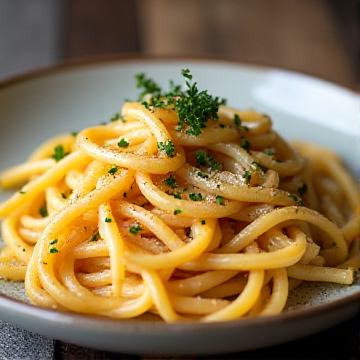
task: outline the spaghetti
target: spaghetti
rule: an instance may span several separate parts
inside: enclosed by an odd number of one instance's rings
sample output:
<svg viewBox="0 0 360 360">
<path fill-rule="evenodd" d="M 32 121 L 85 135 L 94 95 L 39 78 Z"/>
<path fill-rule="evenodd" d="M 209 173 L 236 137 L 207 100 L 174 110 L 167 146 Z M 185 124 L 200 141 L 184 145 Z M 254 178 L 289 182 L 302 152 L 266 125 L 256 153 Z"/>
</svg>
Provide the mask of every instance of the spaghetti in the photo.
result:
<svg viewBox="0 0 360 360">
<path fill-rule="evenodd" d="M 118 318 L 132 318 L 148 312 L 156 313 L 167 322 L 195 320 L 200 321 L 223 321 L 246 317 L 275 315 L 281 313 L 286 303 L 289 291 L 303 281 L 324 281 L 350 285 L 353 281 L 354 271 L 359 265 L 359 221 L 360 217 L 359 192 L 356 183 L 337 156 L 325 149 L 302 142 L 287 143 L 273 128 L 270 117 L 252 110 L 241 111 L 226 107 L 223 101 L 198 91 L 188 71 L 183 71 L 188 88 L 185 93 L 177 86 L 165 95 L 155 83 L 141 75 L 137 76 L 140 85 L 146 88 L 141 101 L 125 103 L 120 113 L 108 124 L 85 129 L 79 133 L 58 136 L 41 145 L 25 163 L 3 172 L 0 179 L 3 188 L 22 186 L 21 190 L 0 205 L 3 238 L 6 245 L 0 254 L 0 276 L 15 281 L 25 281 L 27 295 L 34 304 L 66 311 L 103 315 Z"/>
</svg>

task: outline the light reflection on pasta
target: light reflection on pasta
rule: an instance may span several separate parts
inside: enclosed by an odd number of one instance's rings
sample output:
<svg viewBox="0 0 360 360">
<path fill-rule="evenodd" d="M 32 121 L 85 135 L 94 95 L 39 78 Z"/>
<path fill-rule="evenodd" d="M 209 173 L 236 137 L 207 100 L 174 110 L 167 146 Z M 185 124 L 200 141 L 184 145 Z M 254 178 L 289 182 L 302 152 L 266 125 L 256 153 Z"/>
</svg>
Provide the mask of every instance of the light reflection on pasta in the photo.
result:
<svg viewBox="0 0 360 360">
<path fill-rule="evenodd" d="M 126 102 L 120 113 L 107 124 L 85 129 L 79 133 L 58 136 L 41 145 L 29 158 L 27 162 L 3 172 L 0 179 L 3 188 L 23 187 L 0 206 L 2 220 L 2 236 L 6 245 L 0 254 L 0 276 L 15 281 L 24 281 L 28 297 L 37 305 L 82 313 L 103 315 L 118 318 L 132 318 L 148 312 L 156 313 L 167 322 L 186 321 L 222 321 L 240 318 L 281 314 L 287 300 L 289 291 L 304 281 L 323 281 L 351 285 L 359 262 L 359 192 L 356 183 L 337 156 L 328 150 L 302 142 L 287 143 L 272 127 L 272 121 L 268 116 L 251 110 L 241 111 L 226 107 L 222 101 L 198 90 L 187 70 L 182 73 L 188 79 L 186 92 L 175 86 L 166 95 L 150 80 L 138 74 L 139 84 L 146 88 L 142 95 L 145 102 Z"/>
</svg>

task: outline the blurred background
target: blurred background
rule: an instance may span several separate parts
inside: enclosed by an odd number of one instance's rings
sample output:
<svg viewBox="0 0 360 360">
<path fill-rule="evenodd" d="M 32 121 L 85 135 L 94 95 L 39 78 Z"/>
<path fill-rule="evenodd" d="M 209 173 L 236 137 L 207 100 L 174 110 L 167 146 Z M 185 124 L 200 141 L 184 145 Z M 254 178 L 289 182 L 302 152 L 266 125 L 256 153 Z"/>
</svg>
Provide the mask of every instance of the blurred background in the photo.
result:
<svg viewBox="0 0 360 360">
<path fill-rule="evenodd" d="M 34 69 L 51 66 L 63 61 L 96 56 L 111 56 L 115 54 L 185 56 L 225 58 L 255 64 L 288 69 L 316 76 L 356 90 L 360 90 L 360 0 L 174 0 L 0 0 L 0 80 Z"/>
</svg>

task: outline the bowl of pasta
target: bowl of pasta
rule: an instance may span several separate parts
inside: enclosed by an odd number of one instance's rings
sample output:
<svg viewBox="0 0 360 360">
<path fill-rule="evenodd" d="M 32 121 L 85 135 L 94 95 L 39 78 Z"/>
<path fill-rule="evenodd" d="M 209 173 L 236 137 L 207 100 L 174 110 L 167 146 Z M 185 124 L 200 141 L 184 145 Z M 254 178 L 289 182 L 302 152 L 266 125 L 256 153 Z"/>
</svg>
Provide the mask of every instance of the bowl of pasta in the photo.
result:
<svg viewBox="0 0 360 360">
<path fill-rule="evenodd" d="M 228 61 L 189 59 L 135 59 L 113 58 L 95 62 L 67 64 L 11 79 L 0 84 L 0 105 L 1 139 L 0 182 L 1 186 L 0 319 L 52 338 L 95 348 L 137 354 L 174 355 L 201 355 L 248 350 L 282 343 L 329 328 L 357 314 L 360 295 L 360 283 L 357 273 L 360 264 L 359 229 L 360 216 L 359 193 L 358 97 L 351 91 L 325 81 L 289 71 L 252 66 Z"/>
</svg>

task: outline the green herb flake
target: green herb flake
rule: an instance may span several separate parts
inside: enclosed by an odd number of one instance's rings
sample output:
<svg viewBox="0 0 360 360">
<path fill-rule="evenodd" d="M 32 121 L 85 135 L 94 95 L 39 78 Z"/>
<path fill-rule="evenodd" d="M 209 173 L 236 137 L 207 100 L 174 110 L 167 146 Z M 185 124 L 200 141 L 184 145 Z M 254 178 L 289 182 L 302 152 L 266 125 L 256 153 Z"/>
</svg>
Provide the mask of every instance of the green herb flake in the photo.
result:
<svg viewBox="0 0 360 360">
<path fill-rule="evenodd" d="M 109 174 L 113 175 L 117 172 L 118 168 L 117 166 L 113 166 L 113 168 L 112 166 L 108 172 Z"/>
<path fill-rule="evenodd" d="M 202 195 L 201 193 L 197 193 L 197 194 L 193 192 L 189 194 L 189 199 L 192 201 L 201 201 L 203 200 Z"/>
<path fill-rule="evenodd" d="M 71 132 L 71 134 L 74 138 L 75 137 L 78 135 L 78 132 Z"/>
<path fill-rule="evenodd" d="M 117 144 L 118 146 L 124 148 L 129 146 L 130 142 L 129 142 L 122 138 Z"/>
<path fill-rule="evenodd" d="M 234 115 L 234 120 L 233 120 L 235 125 L 237 126 L 241 126 L 241 120 L 239 115 L 237 114 Z"/>
<path fill-rule="evenodd" d="M 252 162 L 250 166 L 254 169 L 253 170 L 257 171 L 261 171 L 265 173 L 265 172 L 269 169 L 259 163 L 255 161 L 253 162 Z"/>
<path fill-rule="evenodd" d="M 203 151 L 201 150 L 197 150 L 195 154 L 196 156 L 196 161 L 199 166 L 202 166 L 211 168 L 213 170 L 220 170 L 222 169 L 222 165 L 213 157 L 209 155 Z"/>
<path fill-rule="evenodd" d="M 58 252 L 57 248 L 53 247 L 50 247 L 49 249 L 49 253 L 56 253 Z M 53 246 L 57 244 L 58 243 L 58 239 L 55 239 L 49 243 L 49 246 Z"/>
<path fill-rule="evenodd" d="M 66 194 L 62 192 L 61 195 L 61 196 L 63 199 L 67 199 L 67 198 Z"/>
<path fill-rule="evenodd" d="M 196 175 L 200 177 L 205 179 L 209 178 L 209 175 L 206 173 L 201 171 L 197 171 L 199 172 L 196 172 Z"/>
<path fill-rule="evenodd" d="M 100 236 L 100 233 L 98 232 L 93 235 L 91 237 L 89 241 L 91 242 L 95 242 L 99 240 Z"/>
<path fill-rule="evenodd" d="M 145 95 L 149 94 L 153 94 L 154 95 L 158 94 L 162 91 L 158 84 L 157 84 L 151 79 L 146 79 L 144 73 L 140 73 L 136 75 L 135 76 L 137 80 L 137 88 L 141 88 L 145 89 L 140 93 L 138 100 L 139 102 L 143 99 Z"/>
<path fill-rule="evenodd" d="M 112 219 L 107 217 L 105 219 L 106 224 L 107 223 L 113 222 L 112 221 Z"/>
<path fill-rule="evenodd" d="M 189 69 L 183 69 L 181 72 L 182 75 L 186 78 L 190 80 L 192 80 L 192 76 L 193 77 L 191 74 Z"/>
<path fill-rule="evenodd" d="M 241 147 L 244 149 L 248 152 L 249 152 L 250 144 L 248 140 L 246 138 L 242 137 L 241 142 Z"/>
<path fill-rule="evenodd" d="M 218 120 L 218 110 L 219 106 L 225 104 L 225 100 L 221 100 L 217 97 L 212 97 L 205 91 L 199 91 L 196 83 L 192 84 L 190 82 L 193 77 L 188 69 L 184 69 L 180 72 L 186 79 L 187 90 L 181 91 L 181 86 L 176 86 L 170 80 L 170 92 L 166 93 L 162 93 L 160 86 L 155 83 L 152 79 L 146 79 L 144 74 L 140 74 L 136 75 L 137 83 L 137 88 L 144 88 L 139 97 L 139 101 L 142 101 L 146 95 L 150 94 L 151 98 L 144 104 L 149 109 L 150 105 L 156 108 L 170 108 L 176 111 L 179 118 L 179 122 L 177 128 L 180 131 L 186 128 L 186 133 L 197 136 L 201 134 L 202 129 L 206 127 L 206 122 L 210 119 Z"/>
<path fill-rule="evenodd" d="M 176 183 L 176 178 L 172 175 L 170 175 L 170 177 L 166 179 L 163 179 L 163 183 L 165 183 L 165 184 L 173 189 L 177 188 L 179 186 Z"/>
<path fill-rule="evenodd" d="M 202 221 L 201 219 L 201 225 L 205 225 L 206 223 L 207 222 L 203 219 Z"/>
<path fill-rule="evenodd" d="M 20 190 L 22 191 L 19 191 L 20 194 L 26 194 L 26 191 Z"/>
<path fill-rule="evenodd" d="M 39 214 L 43 217 L 47 217 L 48 215 L 47 207 L 45 203 L 39 210 Z"/>
<path fill-rule="evenodd" d="M 140 225 L 139 224 L 135 224 L 135 225 L 130 227 L 129 230 L 130 233 L 134 235 L 137 235 L 139 231 L 143 230 L 142 229 Z"/>
<path fill-rule="evenodd" d="M 68 155 L 68 153 L 66 153 L 65 154 L 63 145 L 59 145 L 54 148 L 54 153 L 51 157 L 57 162 L 64 158 L 64 157 Z"/>
<path fill-rule="evenodd" d="M 119 113 L 115 113 L 113 117 L 109 120 L 112 122 L 119 120 L 124 121 L 122 122 L 126 122 L 125 118 Z"/>
<path fill-rule="evenodd" d="M 297 205 L 302 206 L 303 206 L 303 202 L 302 199 L 293 194 L 289 193 L 288 192 L 288 196 L 292 198 L 296 203 Z"/>
<path fill-rule="evenodd" d="M 225 203 L 225 201 L 223 197 L 221 196 L 216 196 L 216 203 L 219 205 L 224 205 Z"/>
<path fill-rule="evenodd" d="M 165 153 L 166 153 L 167 156 L 173 158 L 175 154 L 175 149 L 174 145 L 171 140 L 167 140 L 164 144 L 164 142 L 159 142 L 157 143 L 159 151 Z"/>
<path fill-rule="evenodd" d="M 251 179 L 252 173 L 251 175 L 251 171 L 245 170 L 243 177 L 244 177 L 246 185 L 247 184 L 249 184 Z"/>
<path fill-rule="evenodd" d="M 298 187 L 298 192 L 300 196 L 302 196 L 306 194 L 308 190 L 308 188 L 307 184 L 303 184 L 299 189 Z"/>
<path fill-rule="evenodd" d="M 182 211 L 179 209 L 175 209 L 174 211 L 174 215 L 180 214 Z"/>
<path fill-rule="evenodd" d="M 206 122 L 210 119 L 218 119 L 218 110 L 220 105 L 225 104 L 225 100 L 221 100 L 217 97 L 213 97 L 208 94 L 207 91 L 199 91 L 197 87 L 197 83 L 191 84 L 186 80 L 187 89 L 183 95 L 178 98 L 175 105 L 175 108 L 179 117 L 179 122 L 178 127 L 181 131 L 184 127 L 185 122 L 189 128 L 185 132 L 197 136 L 201 134 L 202 129 L 206 127 Z M 192 81 L 192 76 L 187 68 L 186 70 L 182 70 L 182 75 Z"/>
<path fill-rule="evenodd" d="M 150 110 L 150 106 L 148 102 L 145 101 L 141 103 L 146 109 Z"/>
</svg>

